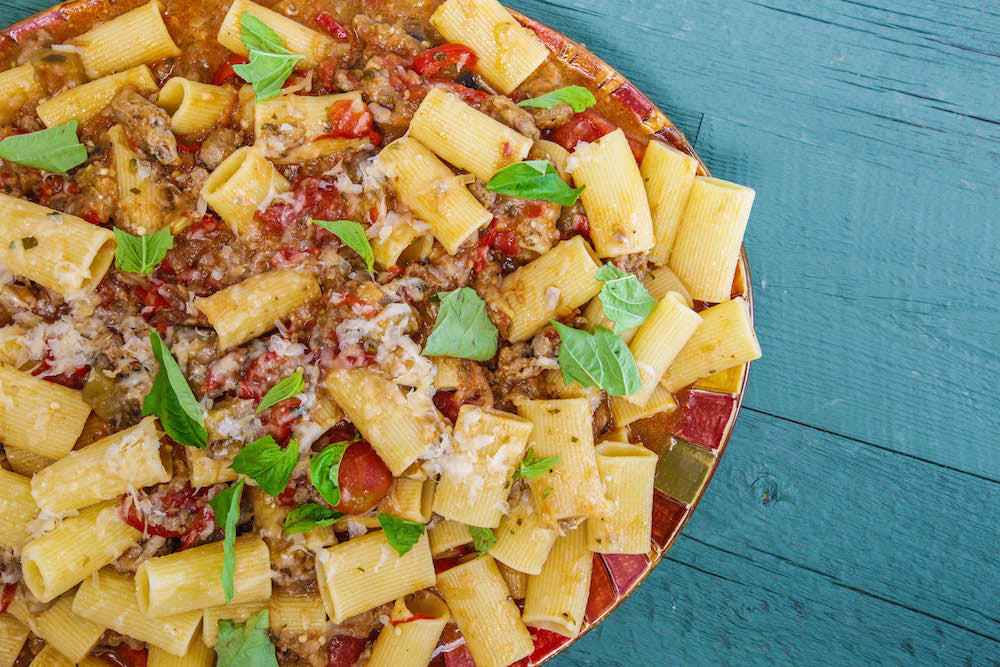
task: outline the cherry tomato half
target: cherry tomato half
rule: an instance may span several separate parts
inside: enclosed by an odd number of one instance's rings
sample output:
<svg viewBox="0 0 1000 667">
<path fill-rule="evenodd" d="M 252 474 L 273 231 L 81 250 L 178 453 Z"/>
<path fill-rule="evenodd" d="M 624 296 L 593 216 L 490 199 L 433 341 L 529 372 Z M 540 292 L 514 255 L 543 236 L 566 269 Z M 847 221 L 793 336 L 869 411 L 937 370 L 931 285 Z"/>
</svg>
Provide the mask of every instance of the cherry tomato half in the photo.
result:
<svg viewBox="0 0 1000 667">
<path fill-rule="evenodd" d="M 359 441 L 349 446 L 342 457 L 339 468 L 338 481 L 341 493 L 341 499 L 334 510 L 348 514 L 361 514 L 375 507 L 386 495 L 393 478 L 391 472 L 371 446 L 366 441 Z"/>
</svg>

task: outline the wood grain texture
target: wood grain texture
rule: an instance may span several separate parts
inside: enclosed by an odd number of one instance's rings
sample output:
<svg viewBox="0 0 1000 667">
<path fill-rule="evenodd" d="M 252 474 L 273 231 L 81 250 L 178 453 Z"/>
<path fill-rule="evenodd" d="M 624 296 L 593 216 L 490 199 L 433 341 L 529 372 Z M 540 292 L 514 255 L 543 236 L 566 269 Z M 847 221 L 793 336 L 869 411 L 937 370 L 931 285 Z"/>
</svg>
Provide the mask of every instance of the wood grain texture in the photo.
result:
<svg viewBox="0 0 1000 667">
<path fill-rule="evenodd" d="M 561 665 L 710 664 L 1000 664 L 1000 518 L 999 410 L 994 399 L 1000 371 L 1000 198 L 1000 10 L 983 0 L 507 0 L 512 6 L 581 41 L 627 76 L 673 118 L 717 176 L 755 187 L 759 193 L 746 238 L 756 290 L 757 322 L 765 357 L 752 366 L 746 408 L 708 494 L 665 561 L 617 613 L 555 660 Z M 0 23 L 9 23 L 46 6 L 37 0 L 0 0 Z"/>
</svg>

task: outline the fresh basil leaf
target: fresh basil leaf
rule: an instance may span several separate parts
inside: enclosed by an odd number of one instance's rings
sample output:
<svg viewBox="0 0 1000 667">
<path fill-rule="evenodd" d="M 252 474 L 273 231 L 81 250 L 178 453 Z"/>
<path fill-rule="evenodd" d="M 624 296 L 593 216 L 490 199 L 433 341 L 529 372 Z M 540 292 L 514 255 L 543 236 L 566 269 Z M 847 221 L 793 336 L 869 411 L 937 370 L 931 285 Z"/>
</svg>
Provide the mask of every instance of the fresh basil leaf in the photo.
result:
<svg viewBox="0 0 1000 667">
<path fill-rule="evenodd" d="M 573 85 L 561 88 L 531 99 L 521 101 L 516 104 L 522 107 L 534 107 L 546 109 L 551 109 L 561 103 L 567 103 L 577 114 L 596 104 L 596 99 L 588 88 Z"/>
<path fill-rule="evenodd" d="M 230 603 L 234 594 L 234 579 L 236 562 L 235 549 L 236 529 L 240 513 L 240 501 L 245 482 L 241 479 L 235 484 L 220 493 L 208 501 L 215 513 L 216 522 L 224 528 L 224 557 L 221 578 L 222 584 L 226 599 L 226 604 Z"/>
<path fill-rule="evenodd" d="M 382 527 L 390 546 L 401 556 L 406 554 L 419 539 L 426 529 L 423 523 L 404 520 L 391 515 L 382 513 L 377 515 L 377 519 Z"/>
<path fill-rule="evenodd" d="M 534 479 L 549 471 L 555 465 L 562 461 L 560 456 L 543 459 L 538 458 L 534 454 L 533 448 L 529 448 L 519 465 L 518 474 L 521 479 Z"/>
<path fill-rule="evenodd" d="M 323 498 L 334 507 L 340 503 L 341 493 L 339 485 L 339 467 L 344 454 L 352 443 L 347 441 L 340 441 L 327 446 L 310 461 L 310 478 L 312 483 L 320 493 Z"/>
<path fill-rule="evenodd" d="M 609 263 L 604 265 L 596 272 L 595 277 L 604 283 L 599 296 L 606 317 L 615 323 L 616 332 L 624 331 L 638 326 L 645 322 L 658 303 L 634 274 L 626 272 L 613 264 Z"/>
<path fill-rule="evenodd" d="M 291 53 L 285 46 L 279 35 L 263 21 L 244 10 L 240 17 L 241 35 L 241 41 L 248 50 L 253 49 L 264 52 L 287 54 Z"/>
<path fill-rule="evenodd" d="M 496 544 L 497 539 L 494 533 L 490 528 L 486 528 L 473 526 L 468 526 L 469 530 L 473 538 L 474 547 L 479 554 L 484 554 Z"/>
<path fill-rule="evenodd" d="M 278 667 L 275 649 L 268 635 L 269 621 L 269 609 L 264 609 L 250 617 L 245 624 L 238 624 L 229 619 L 219 619 L 218 624 L 218 635 L 215 649 L 218 657 L 217 667 Z"/>
<path fill-rule="evenodd" d="M 346 514 L 334 511 L 315 503 L 307 503 L 291 511 L 286 517 L 284 524 L 284 530 L 286 534 L 293 534 L 308 531 L 314 528 L 324 527 L 332 525 Z"/>
<path fill-rule="evenodd" d="M 327 221 L 310 219 L 311 223 L 318 225 L 337 236 L 342 242 L 356 252 L 363 260 L 368 271 L 372 273 L 374 264 L 374 253 L 363 226 L 358 223 L 349 220 Z"/>
<path fill-rule="evenodd" d="M 292 397 L 302 392 L 305 387 L 302 370 L 299 370 L 291 375 L 284 378 L 274 385 L 265 395 L 255 411 L 255 415 L 258 415 L 265 410 L 282 401 Z"/>
<path fill-rule="evenodd" d="M 641 388 L 641 380 L 634 358 L 625 343 L 612 332 L 602 327 L 597 327 L 594 334 L 572 328 L 553 321 L 561 339 L 558 357 L 564 382 L 578 382 L 582 387 L 598 386 L 610 395 L 623 396 L 634 393 Z"/>
<path fill-rule="evenodd" d="M 144 399 L 142 407 L 143 416 L 156 415 L 168 436 L 181 445 L 203 448 L 207 448 L 207 433 L 201 408 L 177 363 L 172 356 L 169 349 L 157 332 L 153 331 L 149 334 L 153 353 L 161 368 L 155 377 L 150 391 Z"/>
<path fill-rule="evenodd" d="M 487 185 L 487 189 L 502 194 L 527 199 L 545 200 L 565 206 L 570 206 L 576 202 L 584 187 L 574 189 L 568 186 L 562 179 L 551 163 L 543 160 L 531 160 L 512 164 L 495 172 Z"/>
<path fill-rule="evenodd" d="M 0 157 L 11 162 L 52 172 L 63 173 L 85 162 L 88 156 L 86 148 L 77 138 L 78 121 L 73 120 L 61 125 L 31 133 L 11 136 L 0 141 Z"/>
<path fill-rule="evenodd" d="M 272 496 L 277 497 L 286 489 L 298 460 L 299 454 L 297 441 L 293 438 L 283 450 L 271 435 L 267 435 L 248 444 L 234 457 L 232 463 L 229 467 L 239 474 L 245 475 L 255 480 L 262 490 Z"/>
<path fill-rule="evenodd" d="M 294 70 L 297 62 L 304 58 L 295 54 L 282 54 L 268 53 L 251 49 L 248 64 L 233 65 L 234 72 L 253 86 L 257 101 L 264 101 L 279 95 L 283 85 Z"/>
<path fill-rule="evenodd" d="M 169 227 L 165 227 L 154 233 L 147 235 L 137 236 L 115 227 L 113 231 L 116 239 L 115 261 L 116 267 L 120 270 L 131 273 L 148 274 L 152 272 L 164 258 L 168 250 L 173 247 L 174 240 Z"/>
<path fill-rule="evenodd" d="M 252 85 L 258 101 L 263 101 L 277 96 L 285 82 L 294 70 L 296 63 L 305 58 L 288 50 L 278 35 L 262 21 L 244 10 L 241 16 L 241 39 L 249 54 L 249 63 L 233 66 L 234 72 Z"/>
<path fill-rule="evenodd" d="M 485 302 L 472 288 L 464 287 L 450 292 L 434 294 L 441 302 L 433 329 L 428 338 L 422 354 L 426 356 L 435 355 L 443 355 L 480 361 L 487 361 L 495 355 L 497 347 L 498 330 L 487 315 Z"/>
</svg>

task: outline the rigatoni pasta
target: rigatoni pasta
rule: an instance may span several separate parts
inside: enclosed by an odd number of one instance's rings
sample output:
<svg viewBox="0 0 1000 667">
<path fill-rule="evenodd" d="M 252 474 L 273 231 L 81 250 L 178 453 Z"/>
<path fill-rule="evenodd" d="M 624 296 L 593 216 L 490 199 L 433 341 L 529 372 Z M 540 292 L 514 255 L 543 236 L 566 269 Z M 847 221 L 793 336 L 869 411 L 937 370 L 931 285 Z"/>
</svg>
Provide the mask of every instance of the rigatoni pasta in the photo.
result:
<svg viewBox="0 0 1000 667">
<path fill-rule="evenodd" d="M 28 628 L 10 614 L 0 614 L 0 665 L 14 665 L 30 633 Z"/>
<path fill-rule="evenodd" d="M 575 150 L 573 156 L 576 162 L 571 174 L 577 186 L 586 187 L 580 196 L 590 221 L 590 232 L 598 257 L 616 257 L 650 250 L 654 244 L 653 224 L 643 180 L 623 131 L 619 129 Z"/>
<path fill-rule="evenodd" d="M 27 373 L 0 364 L 0 440 L 9 445 L 52 458 L 60 458 L 70 451 L 83 429 L 84 424 L 90 412 L 90 406 L 83 401 L 80 392 L 33 376 Z"/>
<path fill-rule="evenodd" d="M 494 532 L 497 539 L 496 544 L 488 551 L 493 558 L 515 570 L 529 574 L 539 574 L 553 545 L 560 532 L 555 522 L 545 519 L 539 512 L 534 510 L 530 502 L 515 502 Z"/>
<path fill-rule="evenodd" d="M 212 171 L 202 188 L 201 195 L 207 203 L 236 234 L 254 234 L 257 226 L 254 216 L 258 210 L 263 210 L 272 197 L 290 190 L 291 186 L 264 157 L 259 148 L 248 146 L 236 150 Z"/>
<path fill-rule="evenodd" d="M 551 319 L 559 319 L 597 295 L 603 284 L 593 276 L 600 267 L 586 242 L 579 236 L 560 243 L 537 259 L 521 267 L 504 278 L 500 288 L 500 300 L 496 306 L 507 314 L 512 323 L 505 337 L 513 343 L 528 338 Z"/>
<path fill-rule="evenodd" d="M 169 449 L 160 445 L 161 434 L 153 417 L 147 417 L 133 427 L 113 434 L 81 449 L 72 452 L 35 475 L 31 481 L 31 494 L 40 508 L 53 514 L 82 508 L 100 501 L 118 497 L 133 490 L 171 480 L 173 472 Z"/>
<path fill-rule="evenodd" d="M 202 619 L 202 612 L 198 610 L 164 617 L 152 618 L 143 613 L 138 604 L 136 587 L 131 577 L 119 574 L 110 569 L 103 569 L 84 580 L 75 594 L 72 607 L 74 613 L 92 622 L 151 645 L 178 657 L 183 656 L 187 653 Z"/>
<path fill-rule="evenodd" d="M 130 545 L 139 539 L 141 533 L 124 523 L 117 512 L 121 501 L 110 501 L 85 507 L 76 515 L 55 521 L 55 527 L 28 542 L 22 550 L 21 558 L 24 583 L 35 597 L 43 603 L 53 600 L 119 557 Z"/>
<path fill-rule="evenodd" d="M 492 216 L 471 194 L 460 177 L 456 175 L 425 146 L 414 138 L 402 137 L 385 147 L 378 156 L 378 162 L 405 205 L 411 209 L 430 226 L 432 233 L 450 254 L 455 254 L 460 246 L 477 230 L 491 220 Z"/>
<path fill-rule="evenodd" d="M 105 627 L 77 615 L 72 611 L 74 592 L 71 591 L 59 597 L 51 606 L 36 614 L 30 613 L 22 595 L 17 595 L 8 608 L 8 612 L 28 627 L 32 633 L 45 640 L 46 644 L 74 663 L 79 663 L 88 655 L 105 632 Z"/>
<path fill-rule="evenodd" d="M 213 542 L 181 552 L 149 559 L 140 565 L 135 576 L 138 603 L 142 612 L 152 618 L 160 618 L 226 604 L 226 599 L 219 573 L 223 570 L 223 542 Z M 236 565 L 232 603 L 267 601 L 271 594 L 270 558 L 267 545 L 259 537 L 249 535 L 235 539 Z"/>
<path fill-rule="evenodd" d="M 211 667 L 215 664 L 216 654 L 211 648 L 207 647 L 200 638 L 195 637 L 184 656 L 176 656 L 167 651 L 156 646 L 150 646 L 148 652 L 147 667 Z"/>
<path fill-rule="evenodd" d="M 556 540 L 540 573 L 529 577 L 522 618 L 527 626 L 545 629 L 569 637 L 578 636 L 584 619 L 592 574 L 593 556 L 587 545 L 587 529 L 583 526 L 578 526 Z"/>
<path fill-rule="evenodd" d="M 716 303 L 729 299 L 744 234 L 755 196 L 753 189 L 711 177 L 696 177 L 678 229 L 670 259 L 670 267 L 685 284 L 694 299 Z"/>
<path fill-rule="evenodd" d="M 446 518 L 474 526 L 491 528 L 498 525 L 504 513 L 503 504 L 509 492 L 515 466 L 521 459 L 532 431 L 532 423 L 526 419 L 498 411 L 466 405 L 461 408 L 454 429 L 454 451 L 449 456 L 449 464 L 442 472 L 436 488 L 434 500 L 434 511 Z"/>
<path fill-rule="evenodd" d="M 74 39 L 73 43 L 88 76 L 92 79 L 169 57 L 177 56 L 182 53 L 169 34 L 162 18 L 162 6 L 159 0 L 152 0 L 144 5 L 101 24 Z"/>
<path fill-rule="evenodd" d="M 503 93 L 508 94 L 536 70 L 548 54 L 546 48 L 532 33 L 520 26 L 503 6 L 495 0 L 447 0 L 432 15 L 430 21 L 447 40 L 471 47 L 478 57 L 477 70 Z"/>
<path fill-rule="evenodd" d="M 593 552 L 620 554 L 644 554 L 649 552 L 651 545 L 652 508 L 654 489 L 654 480 L 658 458 L 653 452 L 641 445 L 615 442 L 604 442 L 597 447 L 597 462 L 608 504 L 605 513 L 588 518 L 586 526 L 588 548 Z"/>
<path fill-rule="evenodd" d="M 691 190 L 699 164 L 697 159 L 663 142 L 652 140 L 647 146 L 639 169 L 644 181 L 653 223 L 655 244 L 650 251 L 650 260 L 659 265 L 665 265 L 669 259 L 679 223 Z"/>
<path fill-rule="evenodd" d="M 329 548 L 317 550 L 316 565 L 319 586 L 327 612 L 334 623 L 341 623 L 346 619 L 385 603 L 433 585 L 435 581 L 434 567 L 426 534 L 422 535 L 409 551 L 401 556 L 393 549 L 382 531 L 376 531 Z"/>
<path fill-rule="evenodd" d="M 38 104 L 35 111 L 47 127 L 53 127 L 74 120 L 85 122 L 95 115 L 110 102 L 113 97 L 123 88 L 130 87 L 143 95 L 157 91 L 156 82 L 147 66 L 140 65 L 121 72 L 111 74 L 78 86 L 67 89 Z"/>
<path fill-rule="evenodd" d="M 280 269 L 252 277 L 242 282 L 219 291 L 212 295 L 194 300 L 194 307 L 205 315 L 218 334 L 218 348 L 223 351 L 252 339 L 273 328 L 276 322 L 285 318 L 294 310 L 319 296 L 319 286 L 315 278 L 307 272 L 293 269 Z"/>
<path fill-rule="evenodd" d="M 477 667 L 504 667 L 531 654 L 533 646 L 530 634 L 521 619 L 519 610 L 509 596 L 507 585 L 491 556 L 485 555 L 446 570 L 438 575 L 437 586 L 463 635 Z"/>
<path fill-rule="evenodd" d="M 199 134 L 215 128 L 227 116 L 234 105 L 237 97 L 236 91 L 229 87 L 213 85 L 181 77 L 172 77 L 161 87 L 156 103 L 171 115 L 171 128 L 175 133 L 186 136 Z"/>
<path fill-rule="evenodd" d="M 468 105 L 454 94 L 437 87 L 430 89 L 411 120 L 410 135 L 447 162 L 460 169 L 471 173 L 486 183 L 498 169 L 525 159 L 532 145 L 532 140 Z"/>
<path fill-rule="evenodd" d="M 367 663 L 368 667 L 423 667 L 429 663 L 442 632 L 451 616 L 446 605 L 435 595 L 429 593 L 410 598 L 397 600 L 389 618 L 389 623 L 385 625 L 374 643 Z"/>
<path fill-rule="evenodd" d="M 714 306 L 700 313 L 702 321 L 661 378 L 661 383 L 668 391 L 675 392 L 702 378 L 722 370 L 754 360 L 761 356 L 761 350 L 754 331 L 747 304 L 743 298 L 737 298 Z"/>
<path fill-rule="evenodd" d="M 593 438 L 593 412 L 587 399 L 538 400 L 516 399 L 515 403 L 519 414 L 532 422 L 534 427 L 530 444 L 535 457 L 542 459 L 559 457 L 559 461 L 546 472 L 528 481 L 535 507 L 544 520 L 555 520 L 590 515 L 604 510 L 603 492 L 596 467 Z"/>
<path fill-rule="evenodd" d="M 278 34 L 287 49 L 293 53 L 303 56 L 300 67 L 314 67 L 329 53 L 333 42 L 331 38 L 279 13 L 248 0 L 235 0 L 230 6 L 217 35 L 218 42 L 234 53 L 246 56 L 249 52 L 240 37 L 240 19 L 245 11 L 262 21 Z"/>
<path fill-rule="evenodd" d="M 639 326 L 630 343 L 629 347 L 637 365 L 642 386 L 640 390 L 625 398 L 638 406 L 644 406 L 656 388 L 666 368 L 670 365 L 701 323 L 701 317 L 694 311 L 684 305 L 682 296 L 671 292 L 662 298 L 644 323 Z"/>
<path fill-rule="evenodd" d="M 17 114 L 26 106 L 39 100 L 45 93 L 37 79 L 33 65 L 29 63 L 25 64 L 0 72 L 0 124 L 7 124 L 13 121 Z"/>
<path fill-rule="evenodd" d="M 102 279 L 112 263 L 116 245 L 111 231 L 88 223 L 80 218 L 4 194 L 0 194 L 0 264 L 12 272 L 30 279 L 66 296 L 93 289 Z"/>
<path fill-rule="evenodd" d="M 31 495 L 30 478 L 0 468 L 0 547 L 18 552 L 30 535 L 28 525 L 37 515 L 38 509 Z"/>
</svg>

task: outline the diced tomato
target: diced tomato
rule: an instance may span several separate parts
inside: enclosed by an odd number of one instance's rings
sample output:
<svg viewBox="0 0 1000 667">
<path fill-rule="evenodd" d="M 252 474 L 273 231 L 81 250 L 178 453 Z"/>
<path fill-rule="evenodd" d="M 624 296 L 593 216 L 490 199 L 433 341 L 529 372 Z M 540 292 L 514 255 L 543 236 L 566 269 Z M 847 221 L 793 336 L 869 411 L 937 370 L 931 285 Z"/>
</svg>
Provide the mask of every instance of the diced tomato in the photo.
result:
<svg viewBox="0 0 1000 667">
<path fill-rule="evenodd" d="M 83 208 L 77 215 L 89 223 L 100 226 L 105 222 L 102 215 L 92 208 Z"/>
<path fill-rule="evenodd" d="M 285 246 L 274 253 L 271 259 L 271 264 L 275 267 L 281 268 L 291 266 L 299 265 L 308 259 L 319 254 L 321 248 L 313 247 L 304 249 L 291 246 Z"/>
<path fill-rule="evenodd" d="M 578 234 L 584 237 L 589 241 L 591 241 L 591 234 L 589 220 L 586 215 L 580 214 L 575 214 L 572 223 L 572 229 Z"/>
<path fill-rule="evenodd" d="M 166 538 L 179 537 L 184 534 L 182 531 L 176 531 L 168 529 L 148 521 L 145 515 L 140 513 L 131 496 L 126 494 L 123 498 L 119 511 L 119 515 L 123 522 L 135 529 L 147 535 L 157 536 Z"/>
<path fill-rule="evenodd" d="M 446 79 L 438 78 L 431 78 L 427 81 L 432 85 L 445 88 L 459 96 L 464 101 L 469 104 L 474 106 L 488 99 L 489 94 L 483 91 L 477 90 Z"/>
<path fill-rule="evenodd" d="M 351 34 L 346 26 L 337 20 L 327 11 L 321 11 L 316 16 L 314 20 L 320 27 L 334 37 L 338 39 L 346 41 L 351 39 Z"/>
<path fill-rule="evenodd" d="M 520 246 L 519 239 L 516 233 L 512 230 L 505 228 L 497 231 L 497 235 L 493 242 L 493 248 L 504 255 L 515 256 L 520 252 Z"/>
<path fill-rule="evenodd" d="M 223 85 L 238 76 L 232 66 L 237 65 L 246 64 L 250 61 L 244 56 L 232 54 L 215 73 L 212 81 L 214 85 Z"/>
<path fill-rule="evenodd" d="M 99 659 L 115 667 L 147 667 L 148 653 L 146 649 L 133 649 L 123 644 L 113 648 L 103 648 L 96 654 Z"/>
<path fill-rule="evenodd" d="M 202 219 L 189 227 L 186 231 L 187 235 L 192 238 L 201 239 L 207 238 L 211 234 L 218 230 L 221 221 L 216 216 L 209 214 L 205 214 Z"/>
<path fill-rule="evenodd" d="M 361 514 L 373 508 L 385 497 L 393 478 L 391 472 L 368 442 L 361 440 L 350 445 L 344 453 L 339 466 L 338 481 L 341 492 L 341 500 L 333 509 L 348 514 Z"/>
<path fill-rule="evenodd" d="M 367 137 L 376 148 L 382 139 L 373 127 L 373 119 L 367 106 L 355 100 L 339 100 L 330 105 L 328 112 L 328 116 L 330 123 L 330 131 L 321 136 L 331 138 L 358 138 Z"/>
<path fill-rule="evenodd" d="M 3 588 L 2 594 L 0 594 L 0 613 L 6 612 L 16 593 L 17 588 L 17 584 L 12 584 Z"/>
<path fill-rule="evenodd" d="M 574 114 L 567 122 L 551 131 L 548 138 L 568 150 L 573 151 L 579 142 L 591 142 L 617 129 L 616 125 L 595 112 L 588 110 Z"/>
<path fill-rule="evenodd" d="M 301 417 L 295 410 L 301 405 L 301 399 L 291 398 L 279 402 L 266 410 L 261 415 L 261 421 L 268 433 L 280 444 L 284 444 L 288 442 L 291 436 L 293 426 Z"/>
<path fill-rule="evenodd" d="M 328 656 L 327 667 L 352 667 L 359 659 L 364 650 L 367 643 L 367 639 L 354 637 L 347 635 L 335 635 L 330 640 L 328 646 Z"/>
<path fill-rule="evenodd" d="M 196 153 L 200 150 L 202 143 L 187 143 L 177 139 L 177 147 L 180 152 L 191 153 Z"/>
<path fill-rule="evenodd" d="M 46 375 L 42 379 L 73 389 L 82 389 L 85 384 L 91 368 L 91 365 L 84 365 L 57 375 Z M 52 364 L 53 358 L 51 349 L 46 349 L 42 359 L 37 367 L 32 371 L 32 375 L 39 376 L 52 368 Z"/>
<path fill-rule="evenodd" d="M 460 397 L 457 391 L 443 390 L 439 390 L 435 392 L 432 400 L 436 408 L 447 418 L 453 423 L 457 421 L 460 409 L 464 405 L 483 405 L 482 396 L 477 392 L 464 392 Z"/>
<path fill-rule="evenodd" d="M 284 358 L 275 351 L 269 351 L 259 356 L 251 363 L 238 387 L 238 397 L 246 399 L 253 399 L 259 402 L 269 389 L 282 377 L 279 373 L 285 363 Z"/>
<path fill-rule="evenodd" d="M 347 206 L 342 194 L 334 183 L 314 177 L 304 179 L 298 183 L 295 192 L 295 201 L 302 200 L 305 212 L 312 218 L 331 221 L 345 219 L 348 213 Z"/>
<path fill-rule="evenodd" d="M 185 532 L 181 537 L 181 544 L 178 549 L 182 551 L 194 546 L 203 533 L 214 524 L 214 511 L 208 504 L 204 504 L 198 511 L 194 519 Z"/>
<path fill-rule="evenodd" d="M 141 312 L 143 318 L 149 321 L 155 316 L 158 311 L 170 305 L 169 301 L 158 291 L 164 284 L 163 280 L 153 277 L 152 284 L 148 289 L 137 285 L 135 288 L 136 293 L 144 303 L 144 307 Z"/>
<path fill-rule="evenodd" d="M 38 198 L 40 204 L 45 205 L 53 196 L 62 192 L 65 183 L 65 179 L 62 175 L 54 174 L 49 174 L 43 178 L 39 190 Z"/>
<path fill-rule="evenodd" d="M 466 68 L 474 68 L 478 62 L 478 58 L 472 50 L 464 45 L 454 44 L 444 44 L 426 50 L 413 59 L 412 69 L 422 76 L 429 77 L 437 75 L 440 70 L 454 65 L 457 69 Z"/>
</svg>

